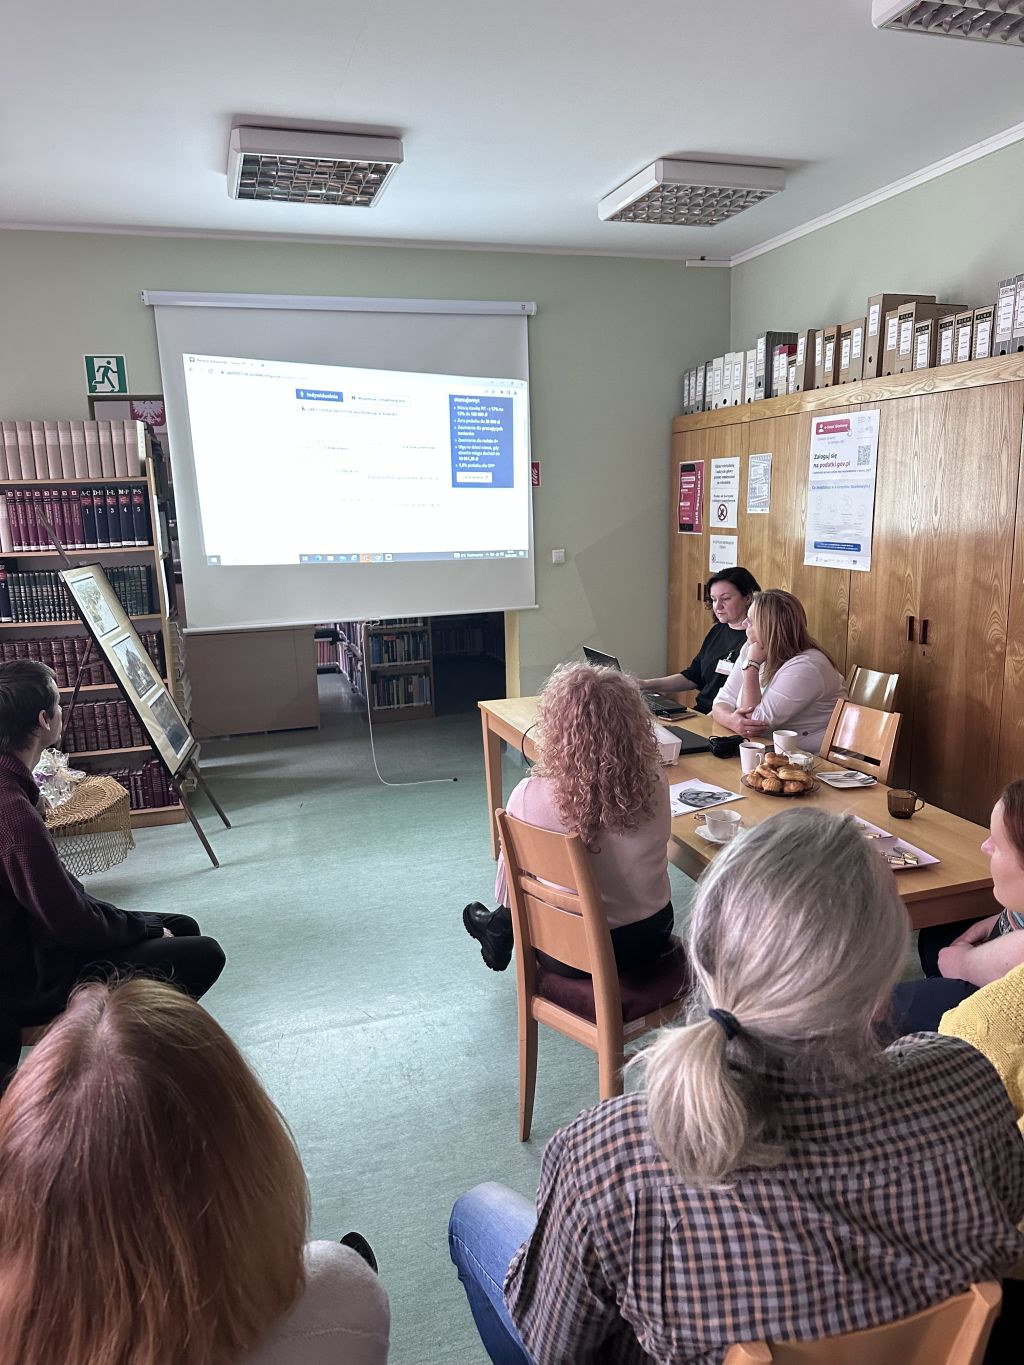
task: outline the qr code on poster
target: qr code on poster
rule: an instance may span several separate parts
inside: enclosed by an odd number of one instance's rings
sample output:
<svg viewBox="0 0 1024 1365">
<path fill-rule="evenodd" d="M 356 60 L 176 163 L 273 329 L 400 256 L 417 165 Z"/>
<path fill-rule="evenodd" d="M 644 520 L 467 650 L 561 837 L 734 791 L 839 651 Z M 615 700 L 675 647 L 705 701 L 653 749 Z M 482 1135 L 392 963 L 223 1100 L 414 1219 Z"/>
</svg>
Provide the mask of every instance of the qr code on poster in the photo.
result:
<svg viewBox="0 0 1024 1365">
<path fill-rule="evenodd" d="M 858 469 L 870 468 L 872 448 L 870 444 L 858 446 L 857 452 L 856 465 Z"/>
</svg>

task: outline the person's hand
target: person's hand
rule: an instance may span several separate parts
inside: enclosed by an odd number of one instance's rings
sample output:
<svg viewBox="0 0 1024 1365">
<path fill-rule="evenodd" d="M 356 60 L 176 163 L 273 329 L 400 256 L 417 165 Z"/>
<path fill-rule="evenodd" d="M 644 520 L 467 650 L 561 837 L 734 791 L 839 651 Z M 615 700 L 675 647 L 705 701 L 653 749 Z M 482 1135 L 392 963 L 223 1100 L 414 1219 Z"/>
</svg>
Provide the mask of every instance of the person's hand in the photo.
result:
<svg viewBox="0 0 1024 1365">
<path fill-rule="evenodd" d="M 985 918 L 970 926 L 954 941 L 954 945 L 958 944 L 968 946 L 977 944 L 986 941 L 994 928 L 999 915 L 993 915 Z"/>
<path fill-rule="evenodd" d="M 168 928 L 164 927 L 162 933 L 162 937 L 167 938 L 173 938 L 174 936 Z"/>
<path fill-rule="evenodd" d="M 966 961 L 972 950 L 972 945 L 964 943 L 958 940 L 940 951 L 938 955 L 938 966 L 941 974 L 944 978 L 956 980 L 966 980 Z"/>
<path fill-rule="evenodd" d="M 766 727 L 763 722 L 755 721 L 745 716 L 737 714 L 735 731 L 747 739 L 761 736 L 766 733 Z"/>
<path fill-rule="evenodd" d="M 766 663 L 766 651 L 763 645 L 756 641 L 752 641 L 748 643 L 746 661 L 759 665 Z"/>
</svg>

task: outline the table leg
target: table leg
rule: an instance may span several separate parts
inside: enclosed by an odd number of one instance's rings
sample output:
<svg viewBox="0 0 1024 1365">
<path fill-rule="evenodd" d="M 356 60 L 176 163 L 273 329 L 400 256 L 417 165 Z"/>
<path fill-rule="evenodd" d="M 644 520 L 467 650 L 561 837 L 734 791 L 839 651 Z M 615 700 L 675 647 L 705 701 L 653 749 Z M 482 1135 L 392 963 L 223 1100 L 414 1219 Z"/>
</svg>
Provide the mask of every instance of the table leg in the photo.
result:
<svg viewBox="0 0 1024 1365">
<path fill-rule="evenodd" d="M 488 712 L 481 710 L 481 714 L 485 775 L 485 792 L 487 804 L 487 815 L 493 859 L 497 860 L 499 849 L 498 832 L 494 813 L 502 804 L 501 738 L 491 729 Z"/>
</svg>

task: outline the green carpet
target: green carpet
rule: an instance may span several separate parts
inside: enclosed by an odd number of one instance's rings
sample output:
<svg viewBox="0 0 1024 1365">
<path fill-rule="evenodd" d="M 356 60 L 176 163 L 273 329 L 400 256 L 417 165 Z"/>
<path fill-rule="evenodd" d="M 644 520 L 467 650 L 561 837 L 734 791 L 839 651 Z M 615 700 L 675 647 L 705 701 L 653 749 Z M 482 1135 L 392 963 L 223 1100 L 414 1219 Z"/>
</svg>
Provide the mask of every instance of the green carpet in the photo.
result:
<svg viewBox="0 0 1024 1365">
<path fill-rule="evenodd" d="M 479 720 L 476 712 L 376 729 L 380 771 L 391 781 L 456 775 L 458 782 L 406 788 L 382 787 L 373 772 L 366 721 L 354 711 L 342 678 L 321 676 L 322 729 L 203 744 L 203 772 L 234 825 L 225 831 L 204 801 L 198 813 L 223 865 L 214 871 L 189 825 L 138 832 L 138 848 L 121 867 L 89 881 L 90 890 L 129 908 L 188 912 L 223 943 L 229 963 L 205 1004 L 246 1052 L 296 1134 L 311 1184 L 314 1236 L 335 1237 L 357 1228 L 372 1242 L 392 1304 L 392 1365 L 469 1365 L 486 1360 L 446 1249 L 447 1218 L 456 1195 L 481 1180 L 497 1178 L 532 1198 L 545 1140 L 597 1098 L 596 1059 L 584 1049 L 542 1028 L 533 1139 L 517 1142 L 518 1076 L 514 975 L 488 972 L 461 924 L 461 908 L 470 899 L 492 904 L 494 868 L 487 839 Z M 692 883 L 671 869 L 676 906 L 688 905 Z M 506 795 L 522 772 L 506 758 Z"/>
</svg>

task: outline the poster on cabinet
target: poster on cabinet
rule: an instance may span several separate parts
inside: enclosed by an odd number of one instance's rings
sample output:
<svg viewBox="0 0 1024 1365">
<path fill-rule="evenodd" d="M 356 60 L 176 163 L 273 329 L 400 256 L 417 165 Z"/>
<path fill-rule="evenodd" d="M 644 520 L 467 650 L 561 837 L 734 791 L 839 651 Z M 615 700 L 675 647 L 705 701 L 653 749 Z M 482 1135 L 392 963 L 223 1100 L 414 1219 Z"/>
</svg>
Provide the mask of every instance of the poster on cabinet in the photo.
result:
<svg viewBox="0 0 1024 1365">
<path fill-rule="evenodd" d="M 880 410 L 876 410 L 813 419 L 812 423 L 805 536 L 804 565 L 868 572 L 870 568 Z"/>
<path fill-rule="evenodd" d="M 740 456 L 721 459 L 712 459 L 709 500 L 709 519 L 712 525 L 718 528 L 736 528 L 738 524 L 738 509 L 740 482 Z"/>
<path fill-rule="evenodd" d="M 704 461 L 680 462 L 679 471 L 678 510 L 678 534 L 703 534 L 703 509 Z"/>
<path fill-rule="evenodd" d="M 748 514 L 766 514 L 770 513 L 772 461 L 772 453 L 750 454 L 748 461 L 747 494 L 746 509 Z"/>
<path fill-rule="evenodd" d="M 710 535 L 709 540 L 709 570 L 712 575 L 726 569 L 735 567 L 738 563 L 738 536 L 728 536 Z"/>
</svg>

